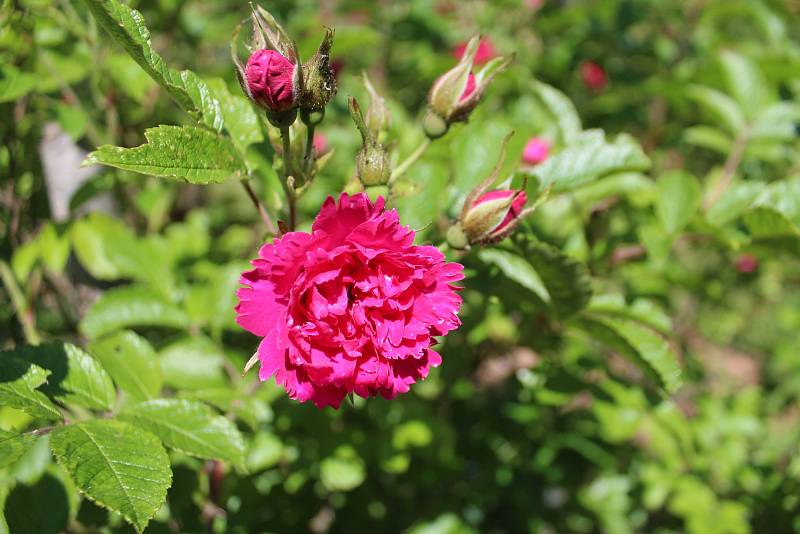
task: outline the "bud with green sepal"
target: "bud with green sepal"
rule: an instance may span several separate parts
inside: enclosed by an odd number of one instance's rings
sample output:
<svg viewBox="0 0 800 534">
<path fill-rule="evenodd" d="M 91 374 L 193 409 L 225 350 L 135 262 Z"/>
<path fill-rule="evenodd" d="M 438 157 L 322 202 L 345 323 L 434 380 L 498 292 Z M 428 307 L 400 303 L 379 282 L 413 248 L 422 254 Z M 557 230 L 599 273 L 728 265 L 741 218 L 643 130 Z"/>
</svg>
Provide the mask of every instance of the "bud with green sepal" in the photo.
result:
<svg viewBox="0 0 800 534">
<path fill-rule="evenodd" d="M 428 110 L 423 122 L 423 127 L 427 136 L 432 139 L 443 136 L 449 129 L 450 124 L 461 121 L 466 121 L 479 102 L 492 79 L 509 65 L 513 57 L 498 57 L 491 60 L 477 73 L 473 73 L 473 65 L 480 40 L 480 36 L 474 36 L 467 45 L 464 55 L 454 67 L 440 76 L 434 83 L 429 93 L 428 100 Z"/>
<path fill-rule="evenodd" d="M 362 137 L 362 146 L 357 155 L 356 162 L 356 173 L 359 180 L 365 188 L 372 186 L 384 186 L 388 184 L 391 174 L 391 166 L 388 152 L 385 146 L 378 141 L 366 124 L 360 108 L 355 98 L 349 97 L 349 103 L 350 113 Z"/>
</svg>

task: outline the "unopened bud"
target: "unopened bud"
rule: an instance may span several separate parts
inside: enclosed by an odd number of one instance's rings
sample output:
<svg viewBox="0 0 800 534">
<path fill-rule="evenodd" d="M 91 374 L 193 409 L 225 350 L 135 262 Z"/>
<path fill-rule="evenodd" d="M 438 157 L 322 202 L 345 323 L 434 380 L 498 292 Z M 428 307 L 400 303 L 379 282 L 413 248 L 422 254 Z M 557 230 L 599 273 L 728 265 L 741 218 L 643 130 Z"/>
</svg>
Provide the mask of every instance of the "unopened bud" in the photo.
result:
<svg viewBox="0 0 800 534">
<path fill-rule="evenodd" d="M 490 191 L 485 193 L 472 202 L 466 211 L 461 223 L 465 234 L 470 243 L 490 242 L 501 236 L 507 235 L 506 231 L 515 226 L 527 201 L 527 197 L 524 191 L 507 189 Z"/>
<path fill-rule="evenodd" d="M 275 50 L 260 49 L 253 53 L 248 60 L 245 69 L 245 77 L 249 96 L 258 105 L 270 111 L 276 112 L 285 111 L 296 106 L 295 78 L 297 66 Z"/>
<path fill-rule="evenodd" d="M 359 106 L 355 98 L 350 97 L 349 104 L 351 115 L 362 137 L 362 146 L 358 153 L 356 160 L 356 170 L 358 178 L 364 186 L 384 185 L 388 183 L 391 175 L 391 166 L 388 152 L 385 146 L 379 142 L 367 126 L 365 122 Z"/>
<path fill-rule="evenodd" d="M 302 66 L 303 88 L 300 105 L 304 108 L 310 110 L 322 110 L 337 92 L 337 84 L 330 61 L 330 53 L 333 41 L 333 31 L 328 28 L 316 54 Z"/>
<path fill-rule="evenodd" d="M 540 137 L 534 137 L 529 139 L 524 148 L 522 156 L 523 162 L 528 165 L 536 165 L 546 160 L 549 154 L 550 148 L 550 144 L 547 139 Z"/>
</svg>

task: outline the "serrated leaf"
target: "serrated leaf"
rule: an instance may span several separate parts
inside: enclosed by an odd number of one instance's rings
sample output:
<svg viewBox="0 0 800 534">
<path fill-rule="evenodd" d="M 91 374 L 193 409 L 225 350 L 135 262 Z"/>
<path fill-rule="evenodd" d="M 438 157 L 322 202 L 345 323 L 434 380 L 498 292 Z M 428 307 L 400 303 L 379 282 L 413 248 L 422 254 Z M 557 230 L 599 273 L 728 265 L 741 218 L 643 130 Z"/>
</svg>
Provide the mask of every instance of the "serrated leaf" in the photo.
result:
<svg viewBox="0 0 800 534">
<path fill-rule="evenodd" d="M 602 131 L 596 130 L 588 130 L 581 133 L 574 142 L 536 167 L 533 173 L 538 179 L 541 189 L 552 185 L 554 192 L 568 191 L 602 176 L 623 171 L 639 171 L 649 168 L 650 161 L 636 141 L 629 136 L 622 134 L 611 143 L 607 142 Z"/>
<path fill-rule="evenodd" d="M 50 372 L 37 365 L 12 356 L 11 353 L 0 353 L 0 405 L 18 409 L 34 417 L 50 420 L 61 419 L 61 414 L 53 403 L 42 393 L 36 389 L 46 382 Z"/>
<path fill-rule="evenodd" d="M 166 445 L 198 458 L 224 460 L 237 465 L 243 465 L 245 449 L 243 438 L 233 422 L 226 418 L 217 414 L 209 407 L 201 402 L 178 399 L 157 399 L 127 407 L 120 415 L 120 419 L 127 421 L 151 432 L 160 438 Z"/>
<path fill-rule="evenodd" d="M 559 316 L 564 317 L 574 314 L 581 309 L 588 303 L 592 293 L 591 284 L 591 277 L 586 265 L 567 255 L 557 248 L 546 243 L 518 238 L 516 242 L 521 252 L 535 269 L 542 279 L 550 297 L 550 304 Z"/>
<path fill-rule="evenodd" d="M 648 374 L 658 381 L 667 393 L 672 394 L 681 386 L 681 371 L 676 354 L 672 350 L 666 340 L 653 330 L 636 321 L 619 317 L 607 316 L 593 313 L 587 314 L 581 322 L 586 330 L 599 340 L 611 346 L 638 365 Z"/>
<path fill-rule="evenodd" d="M 656 212 L 664 229 L 670 234 L 674 235 L 681 231 L 692 219 L 700 206 L 701 196 L 701 186 L 695 177 L 684 171 L 677 170 L 666 173 L 658 178 L 657 185 L 658 191 L 656 203 Z"/>
<path fill-rule="evenodd" d="M 0 468 L 6 467 L 14 463 L 32 447 L 38 437 L 29 433 L 20 434 L 0 429 Z"/>
<path fill-rule="evenodd" d="M 123 331 L 109 335 L 91 343 L 89 349 L 92 355 L 100 361 L 119 387 L 137 400 L 146 400 L 156 398 L 160 392 L 163 379 L 157 356 L 154 350 L 147 340 L 131 331 Z"/>
<path fill-rule="evenodd" d="M 563 144 L 568 145 L 576 140 L 582 129 L 580 118 L 574 105 L 570 99 L 563 93 L 557 89 L 551 86 L 535 80 L 532 85 L 535 94 L 541 100 L 548 112 L 553 123 L 557 125 L 559 130 L 560 140 Z"/>
<path fill-rule="evenodd" d="M 80 491 L 96 503 L 120 514 L 140 532 L 144 530 L 151 518 L 164 502 L 172 479 L 169 459 L 159 439 L 150 433 L 122 421 L 97 419 L 56 428 L 51 435 L 51 448 L 58 462 L 65 468 Z"/>
<path fill-rule="evenodd" d="M 707 211 L 706 216 L 709 223 L 716 226 L 720 226 L 736 219 L 740 216 L 752 205 L 755 200 L 762 192 L 765 184 L 756 182 L 741 182 L 732 184 Z"/>
<path fill-rule="evenodd" d="M 141 13 L 116 0 L 83 0 L 97 21 L 128 53 L 146 72 L 170 94 L 183 109 L 190 111 L 194 109 L 193 101 L 186 89 L 179 73 L 167 66 L 163 59 L 152 47 L 150 39 L 150 34 Z"/>
<path fill-rule="evenodd" d="M 758 113 L 769 105 L 774 99 L 769 89 L 770 85 L 766 81 L 757 64 L 747 57 L 731 50 L 725 50 L 720 53 L 720 61 L 728 90 L 734 97 L 747 117 L 752 118 L 756 117 Z"/>
<path fill-rule="evenodd" d="M 157 326 L 181 329 L 187 327 L 190 321 L 184 310 L 150 289 L 137 286 L 127 286 L 110 290 L 103 294 L 89 309 L 80 323 L 79 328 L 83 334 L 92 339 L 123 329 L 139 326 Z"/>
<path fill-rule="evenodd" d="M 34 364 L 48 371 L 47 383 L 40 387 L 40 391 L 66 404 L 75 404 L 86 408 L 98 410 L 110 410 L 113 406 L 116 395 L 114 387 L 110 377 L 98 362 L 78 347 L 69 343 L 51 343 L 46 345 L 20 347 L 10 352 L 14 357 Z"/>
<path fill-rule="evenodd" d="M 497 248 L 487 248 L 479 251 L 478 256 L 484 263 L 496 265 L 505 276 L 530 290 L 546 303 L 550 303 L 550 296 L 539 275 L 533 267 L 524 258 L 513 252 Z"/>
<path fill-rule="evenodd" d="M 696 102 L 711 115 L 726 129 L 728 133 L 734 136 L 738 135 L 744 128 L 746 124 L 746 119 L 744 113 L 739 105 L 735 100 L 724 93 L 710 87 L 699 85 L 694 85 L 687 88 L 685 95 Z"/>
<path fill-rule="evenodd" d="M 174 126 L 163 125 L 146 130 L 145 136 L 148 143 L 134 148 L 126 148 L 104 145 L 88 155 L 86 160 L 86 164 L 101 164 L 144 174 L 181 180 L 194 184 L 220 183 L 231 178 L 242 178 L 247 172 L 245 165 L 230 139 L 203 128 L 188 126 Z"/>
<path fill-rule="evenodd" d="M 223 369 L 223 364 L 225 359 L 224 352 L 211 341 L 201 336 L 183 338 L 162 349 L 159 355 L 160 364 L 166 384 L 177 389 L 199 389 L 223 387 L 229 384 Z"/>
</svg>

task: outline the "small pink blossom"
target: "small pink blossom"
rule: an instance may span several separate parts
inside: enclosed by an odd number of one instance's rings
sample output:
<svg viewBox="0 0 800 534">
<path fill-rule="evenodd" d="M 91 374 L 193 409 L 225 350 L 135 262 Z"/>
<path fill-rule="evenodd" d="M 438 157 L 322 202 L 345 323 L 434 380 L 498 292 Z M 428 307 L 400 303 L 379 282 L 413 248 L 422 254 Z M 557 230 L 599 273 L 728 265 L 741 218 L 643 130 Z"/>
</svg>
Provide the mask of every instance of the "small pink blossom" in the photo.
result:
<svg viewBox="0 0 800 534">
<path fill-rule="evenodd" d="M 336 409 L 347 394 L 354 393 L 364 397 L 379 395 L 391 399 L 428 375 L 430 368 L 440 365 L 442 357 L 432 348 L 436 343 L 435 336 L 442 336 L 461 325 L 457 315 L 461 302 L 454 284 L 463 278 L 462 265 L 448 262 L 436 247 L 413 245 L 415 231 L 400 224 L 396 210 L 385 211 L 382 196 L 373 204 L 364 192 L 351 196 L 341 194 L 338 203 L 330 196 L 323 204 L 310 232 L 290 232 L 261 248 L 251 270 L 242 274 L 236 321 L 245 329 L 262 338 L 257 354 L 261 364 L 259 377 L 263 382 L 273 376 L 294 400 L 311 401 L 318 407 L 332 406 Z"/>
<path fill-rule="evenodd" d="M 532 137 L 527 143 L 524 148 L 522 156 L 524 163 L 531 165 L 536 165 L 546 160 L 549 154 L 550 144 L 548 140 L 541 137 Z"/>
<path fill-rule="evenodd" d="M 251 97 L 260 105 L 272 111 L 284 111 L 290 109 L 296 105 L 294 79 L 297 66 L 281 54 L 274 50 L 263 49 L 255 51 L 249 58 L 245 68 L 247 88 Z"/>
<path fill-rule="evenodd" d="M 474 65 L 480 66 L 485 64 L 498 55 L 497 51 L 491 41 L 487 38 L 481 38 L 474 59 Z M 462 42 L 456 46 L 453 52 L 454 57 L 459 61 L 463 56 L 467 47 L 468 42 Z"/>
<path fill-rule="evenodd" d="M 525 0 L 525 3 L 528 8 L 535 10 L 541 8 L 544 3 L 544 0 Z"/>
<path fill-rule="evenodd" d="M 586 88 L 591 91 L 600 92 L 604 90 L 608 83 L 608 78 L 606 72 L 600 65 L 593 61 L 585 61 L 580 67 L 581 77 Z"/>
</svg>

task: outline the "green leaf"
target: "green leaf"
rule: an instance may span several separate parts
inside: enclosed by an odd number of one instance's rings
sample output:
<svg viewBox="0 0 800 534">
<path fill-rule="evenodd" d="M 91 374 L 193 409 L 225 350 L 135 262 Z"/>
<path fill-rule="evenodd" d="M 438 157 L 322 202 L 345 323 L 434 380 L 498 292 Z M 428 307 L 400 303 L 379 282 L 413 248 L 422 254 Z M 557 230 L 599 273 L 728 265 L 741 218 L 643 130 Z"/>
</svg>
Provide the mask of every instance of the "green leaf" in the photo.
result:
<svg viewBox="0 0 800 534">
<path fill-rule="evenodd" d="M 161 390 L 162 380 L 161 370 L 156 353 L 146 339 L 128 330 L 109 335 L 91 343 L 89 347 L 90 352 L 99 360 L 119 387 L 128 393 L 136 400 L 145 400 L 156 398 Z"/>
<path fill-rule="evenodd" d="M 80 323 L 79 328 L 83 334 L 92 339 L 123 329 L 138 326 L 157 326 L 181 329 L 187 327 L 189 323 L 188 317 L 183 309 L 168 301 L 163 297 L 149 289 L 137 286 L 127 286 L 110 290 L 103 294 L 89 309 Z"/>
<path fill-rule="evenodd" d="M 606 175 L 619 172 L 644 170 L 650 167 L 650 161 L 636 141 L 628 135 L 623 134 L 618 136 L 613 143 L 606 142 L 603 131 L 597 130 L 588 130 L 581 133 L 574 142 L 536 167 L 532 173 L 539 179 L 540 187 L 544 188 L 552 185 L 555 192 L 567 191 Z"/>
<path fill-rule="evenodd" d="M 165 383 L 177 389 L 202 389 L 228 386 L 229 382 L 223 370 L 223 365 L 225 358 L 223 351 L 212 342 L 201 336 L 183 338 L 162 349 L 159 357 Z"/>
<path fill-rule="evenodd" d="M 214 78 L 206 82 L 213 96 L 219 103 L 224 125 L 234 144 L 241 154 L 244 154 L 250 145 L 264 140 L 259 123 L 259 119 L 249 101 L 242 96 L 232 95 L 222 79 Z"/>
<path fill-rule="evenodd" d="M 5 504 L 5 516 L 11 532 L 18 533 L 40 533 L 45 534 L 67 532 L 68 522 L 76 516 L 78 505 L 78 496 L 73 484 L 61 468 L 51 464 L 43 476 L 27 484 L 19 484 L 14 487 L 9 494 Z"/>
<path fill-rule="evenodd" d="M 701 186 L 695 177 L 684 171 L 677 170 L 666 173 L 660 177 L 657 182 L 658 193 L 656 203 L 656 212 L 664 228 L 669 234 L 674 235 L 681 231 L 692 219 L 700 206 L 701 196 Z"/>
<path fill-rule="evenodd" d="M 366 469 L 363 461 L 351 447 L 345 445 L 338 448 L 333 455 L 323 460 L 320 464 L 320 479 L 323 484 L 328 490 L 333 492 L 340 491 L 349 491 L 356 488 L 363 483 L 366 477 Z"/>
<path fill-rule="evenodd" d="M 728 90 L 734 97 L 748 118 L 755 118 L 759 112 L 773 102 L 774 98 L 769 89 L 769 85 L 757 65 L 749 58 L 731 50 L 723 50 L 720 55 L 720 61 Z"/>
<path fill-rule="evenodd" d="M 169 93 L 181 107 L 188 111 L 194 110 L 193 100 L 184 86 L 185 82 L 177 71 L 169 68 L 161 57 L 152 47 L 149 33 L 141 13 L 116 0 L 83 0 L 97 21 L 128 53 L 145 71 Z"/>
<path fill-rule="evenodd" d="M 630 359 L 651 376 L 657 380 L 667 393 L 673 394 L 681 386 L 681 372 L 677 356 L 672 350 L 666 340 L 653 330 L 636 321 L 619 317 L 600 315 L 593 313 L 585 316 L 581 323 L 587 331 L 596 338 L 612 347 Z"/>
<path fill-rule="evenodd" d="M 218 459 L 227 461 L 240 466 L 244 464 L 245 447 L 243 439 L 235 424 L 227 418 L 217 414 L 209 407 L 201 402 L 177 399 L 157 399 L 127 407 L 118 417 L 151 432 L 160 438 L 164 444 L 190 455 L 206 459 Z"/>
<path fill-rule="evenodd" d="M 34 364 L 48 371 L 47 383 L 40 388 L 41 391 L 65 404 L 75 404 L 86 408 L 98 410 L 110 410 L 113 406 L 116 395 L 114 387 L 110 377 L 99 363 L 79 348 L 69 343 L 52 343 L 43 345 L 19 347 L 11 352 L 14 357 Z"/>
<path fill-rule="evenodd" d="M 46 382 L 50 372 L 36 365 L 13 356 L 12 353 L 2 352 L 0 356 L 0 405 L 18 409 L 34 417 L 50 420 L 57 420 L 62 418 L 61 414 L 53 403 L 42 393 L 35 389 Z"/>
<path fill-rule="evenodd" d="M 567 255 L 557 248 L 551 245 L 518 236 L 516 243 L 520 251 L 535 269 L 543 281 L 549 295 L 551 305 L 559 316 L 566 317 L 580 311 L 589 301 L 592 294 L 591 277 L 586 265 Z"/>
<path fill-rule="evenodd" d="M 686 143 L 701 148 L 711 150 L 724 155 L 729 154 L 733 146 L 733 141 L 730 135 L 714 127 L 701 125 L 685 128 L 682 133 L 682 140 Z"/>
<path fill-rule="evenodd" d="M 689 87 L 686 91 L 686 95 L 689 99 L 693 100 L 711 115 L 730 134 L 734 136 L 738 135 L 744 128 L 746 124 L 746 120 L 743 110 L 736 101 L 724 93 L 710 87 L 699 85 L 695 85 Z"/>
<path fill-rule="evenodd" d="M 770 141 L 768 140 L 790 142 L 797 138 L 796 124 L 800 121 L 800 105 L 793 102 L 786 102 L 782 101 L 773 104 L 759 112 L 752 125 L 749 131 L 749 138 L 754 141 Z"/>
<path fill-rule="evenodd" d="M 563 93 L 557 89 L 551 86 L 535 80 L 532 85 L 535 94 L 543 103 L 553 123 L 558 126 L 561 144 L 568 145 L 577 139 L 582 130 L 581 121 L 573 102 Z"/>
<path fill-rule="evenodd" d="M 4 468 L 14 463 L 28 451 L 32 447 L 38 437 L 30 433 L 20 434 L 0 429 L 0 468 Z"/>
<path fill-rule="evenodd" d="M 173 126 L 164 125 L 146 130 L 145 136 L 148 143 L 134 148 L 126 148 L 104 145 L 88 155 L 86 160 L 86 164 L 102 164 L 139 173 L 182 180 L 194 184 L 220 183 L 232 178 L 242 178 L 248 173 L 245 165 L 230 139 L 202 128 L 187 126 Z"/>
<path fill-rule="evenodd" d="M 749 208 L 764 189 L 764 184 L 756 182 L 739 182 L 731 185 L 707 211 L 706 216 L 709 223 L 716 226 L 720 226 L 738 218 Z"/>
<path fill-rule="evenodd" d="M 90 420 L 84 422 L 55 428 L 51 436 L 51 448 L 58 462 L 64 466 L 80 491 L 96 503 L 120 514 L 140 532 L 144 530 L 150 519 L 165 501 L 167 490 L 171 484 L 172 476 L 169 459 L 159 439 L 150 433 L 124 422 L 113 420 Z"/>
<path fill-rule="evenodd" d="M 550 303 L 550 296 L 540 276 L 530 263 L 526 259 L 515 253 L 510 251 L 498 248 L 485 248 L 478 251 L 478 256 L 484 263 L 496 265 L 505 276 L 533 292 L 545 303 Z"/>
</svg>

